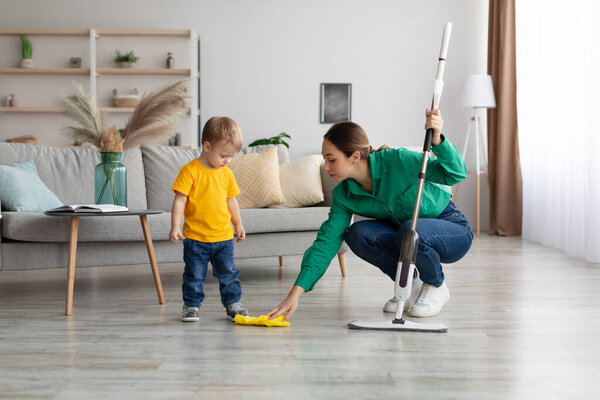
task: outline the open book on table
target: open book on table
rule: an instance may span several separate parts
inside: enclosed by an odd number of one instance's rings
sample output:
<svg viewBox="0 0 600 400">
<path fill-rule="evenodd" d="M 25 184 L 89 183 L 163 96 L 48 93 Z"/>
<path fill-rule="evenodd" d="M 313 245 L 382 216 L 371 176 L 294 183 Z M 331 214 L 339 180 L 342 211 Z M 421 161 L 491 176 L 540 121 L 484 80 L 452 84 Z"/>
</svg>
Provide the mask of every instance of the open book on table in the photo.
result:
<svg viewBox="0 0 600 400">
<path fill-rule="evenodd" d="M 124 212 L 129 211 L 128 207 L 110 204 L 82 204 L 80 205 L 65 205 L 46 211 L 50 213 L 55 212 L 64 212 L 87 213 L 103 213 Z"/>
</svg>

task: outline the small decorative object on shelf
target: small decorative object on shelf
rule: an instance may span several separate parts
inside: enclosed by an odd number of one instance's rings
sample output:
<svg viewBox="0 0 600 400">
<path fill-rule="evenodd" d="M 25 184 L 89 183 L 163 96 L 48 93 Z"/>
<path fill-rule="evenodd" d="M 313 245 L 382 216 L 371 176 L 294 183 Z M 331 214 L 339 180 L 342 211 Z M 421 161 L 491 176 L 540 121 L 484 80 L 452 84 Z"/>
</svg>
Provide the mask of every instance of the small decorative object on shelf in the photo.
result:
<svg viewBox="0 0 600 400">
<path fill-rule="evenodd" d="M 168 144 L 170 146 L 181 146 L 181 135 L 180 133 L 176 133 L 175 135 L 170 138 L 169 137 Z"/>
<path fill-rule="evenodd" d="M 20 68 L 30 68 L 34 67 L 32 56 L 32 46 L 30 40 L 26 36 L 20 35 L 21 42 L 22 48 L 22 59 L 20 63 Z"/>
<path fill-rule="evenodd" d="M 81 57 L 71 57 L 69 60 L 69 68 L 81 68 Z"/>
<path fill-rule="evenodd" d="M 118 67 L 123 68 L 131 68 L 133 63 L 137 62 L 139 59 L 139 57 L 135 56 L 133 50 L 125 54 L 121 54 L 118 50 L 114 50 L 116 51 L 116 56 L 114 60 L 115 64 L 117 64 Z"/>
<path fill-rule="evenodd" d="M 10 94 L 6 99 L 6 107 L 17 107 L 17 99 L 15 94 Z"/>
<path fill-rule="evenodd" d="M 166 68 L 169 69 L 173 69 L 175 66 L 175 61 L 173 57 L 173 53 L 172 52 L 168 52 L 168 56 L 166 60 Z"/>
<path fill-rule="evenodd" d="M 6 142 L 13 143 L 20 143 L 33 144 L 37 144 L 37 140 L 36 137 L 29 135 L 24 135 L 26 136 L 21 136 L 13 138 L 7 139 Z"/>
<path fill-rule="evenodd" d="M 139 101 L 138 90 L 134 88 L 133 94 L 127 95 L 119 95 L 117 89 L 113 89 L 113 107 L 136 107 Z"/>
<path fill-rule="evenodd" d="M 283 132 L 278 135 L 270 138 L 268 138 L 258 139 L 249 144 L 249 147 L 254 146 L 273 144 L 281 144 L 288 148 L 289 148 L 289 144 L 287 142 L 284 138 L 292 139 L 290 135 L 284 132 Z"/>
<path fill-rule="evenodd" d="M 126 170 L 124 165 L 119 162 L 123 150 L 145 144 L 165 143 L 173 134 L 173 126 L 178 119 L 186 115 L 187 111 L 186 96 L 189 79 L 185 79 L 146 95 L 139 101 L 124 129 L 119 131 L 114 125 L 107 129 L 104 128 L 104 114 L 98 109 L 94 96 L 85 93 L 81 87 L 77 85 L 78 93 L 64 98 L 66 115 L 77 122 L 76 126 L 68 126 L 65 131 L 72 139 L 90 143 L 98 148 L 101 154 L 102 162 L 95 167 L 95 199 L 97 203 L 106 203 L 126 206 L 127 197 L 126 176 Z"/>
</svg>

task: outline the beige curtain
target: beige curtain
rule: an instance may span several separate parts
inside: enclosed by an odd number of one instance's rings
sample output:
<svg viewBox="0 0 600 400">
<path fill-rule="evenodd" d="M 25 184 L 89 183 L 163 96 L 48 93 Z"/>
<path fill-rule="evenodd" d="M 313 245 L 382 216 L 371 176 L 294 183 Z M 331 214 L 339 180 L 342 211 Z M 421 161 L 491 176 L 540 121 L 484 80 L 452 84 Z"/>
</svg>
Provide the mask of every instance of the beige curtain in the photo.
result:
<svg viewBox="0 0 600 400">
<path fill-rule="evenodd" d="M 489 233 L 497 235 L 518 236 L 522 231 L 522 181 L 519 156 L 516 93 L 516 58 L 515 35 L 515 0 L 490 0 L 489 11 L 488 55 L 488 72 L 492 77 L 493 84 L 497 102 L 497 108 L 488 110 L 489 176 L 490 200 L 490 223 Z"/>
</svg>

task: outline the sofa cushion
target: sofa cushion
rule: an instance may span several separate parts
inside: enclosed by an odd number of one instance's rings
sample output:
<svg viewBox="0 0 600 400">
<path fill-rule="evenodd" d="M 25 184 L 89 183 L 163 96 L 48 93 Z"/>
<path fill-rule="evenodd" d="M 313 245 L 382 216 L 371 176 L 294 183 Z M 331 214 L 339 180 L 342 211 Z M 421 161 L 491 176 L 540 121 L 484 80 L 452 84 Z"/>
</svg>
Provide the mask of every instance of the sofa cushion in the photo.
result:
<svg viewBox="0 0 600 400">
<path fill-rule="evenodd" d="M 324 159 L 321 163 L 321 178 L 323 186 L 324 199 L 323 203 L 318 205 L 325 206 L 330 206 L 332 202 L 332 190 L 337 186 L 338 182 L 330 176 L 328 172 L 324 170 Z"/>
<path fill-rule="evenodd" d="M 199 157 L 200 153 L 200 149 L 169 147 L 171 146 L 152 145 L 154 146 L 142 146 L 141 150 L 142 152 L 146 182 L 146 192 L 148 208 L 167 211 L 171 210 L 174 194 L 171 188 L 181 168 L 186 164 L 195 158 Z"/>
<path fill-rule="evenodd" d="M 273 204 L 284 203 L 284 198 L 279 178 L 279 166 L 277 160 L 277 150 L 273 147 L 260 153 L 240 155 L 234 157 L 229 165 L 234 174 L 241 193 L 237 198 L 237 200 L 241 209 L 266 207 Z"/>
<path fill-rule="evenodd" d="M 22 212 L 2 212 L 2 238 L 12 240 L 34 242 L 56 242 L 60 243 L 69 241 L 70 217 L 49 216 L 40 213 Z M 99 241 L 103 242 L 118 241 L 143 241 L 144 239 L 139 216 L 116 216 L 86 217 L 79 217 L 78 242 L 92 242 Z M 152 240 L 168 240 L 170 228 L 170 212 L 156 215 L 148 215 L 148 219 Z"/>
<path fill-rule="evenodd" d="M 30 144 L 14 143 L 0 143 L 0 160 L 4 163 L 14 163 L 27 160 L 33 160 L 40 177 L 47 187 L 65 204 L 85 204 L 94 203 L 94 167 L 101 162 L 99 152 L 93 148 L 63 148 Z M 146 209 L 147 205 L 145 194 L 146 190 L 141 152 L 137 147 L 124 152 L 121 161 L 127 168 L 128 201 L 127 206 L 131 209 Z"/>
<path fill-rule="evenodd" d="M 245 230 L 247 234 L 275 232 L 305 231 L 318 230 L 321 225 L 328 217 L 330 207 L 307 207 L 303 208 L 283 209 L 262 208 L 256 209 L 241 209 L 241 216 Z"/>
<path fill-rule="evenodd" d="M 311 206 L 323 202 L 324 200 L 323 188 L 320 169 L 323 158 L 321 155 L 309 155 L 281 165 L 279 169 L 280 181 L 285 201 L 281 204 L 270 206 L 273 208 L 293 208 Z"/>
<path fill-rule="evenodd" d="M 32 160 L 28 160 L 13 164 L 0 165 L 0 199 L 4 208 L 11 211 L 42 212 L 62 205 L 61 201 L 47 187 L 40 179 L 35 166 Z"/>
</svg>

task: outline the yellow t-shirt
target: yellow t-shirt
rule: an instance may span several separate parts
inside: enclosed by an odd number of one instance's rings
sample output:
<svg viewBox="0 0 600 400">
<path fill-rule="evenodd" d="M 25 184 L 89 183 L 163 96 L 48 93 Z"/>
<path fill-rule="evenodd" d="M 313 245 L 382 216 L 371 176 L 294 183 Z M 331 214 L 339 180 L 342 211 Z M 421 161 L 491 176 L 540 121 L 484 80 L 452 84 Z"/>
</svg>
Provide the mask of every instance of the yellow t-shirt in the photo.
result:
<svg viewBox="0 0 600 400">
<path fill-rule="evenodd" d="M 185 221 L 183 231 L 183 235 L 187 238 L 203 242 L 217 242 L 233 239 L 233 227 L 231 223 L 231 215 L 227 206 L 227 200 L 240 194 L 233 172 L 227 166 L 215 169 L 210 169 L 202 165 L 198 159 L 194 159 L 181 169 L 171 189 L 181 193 L 188 197 L 184 212 Z"/>
</svg>

